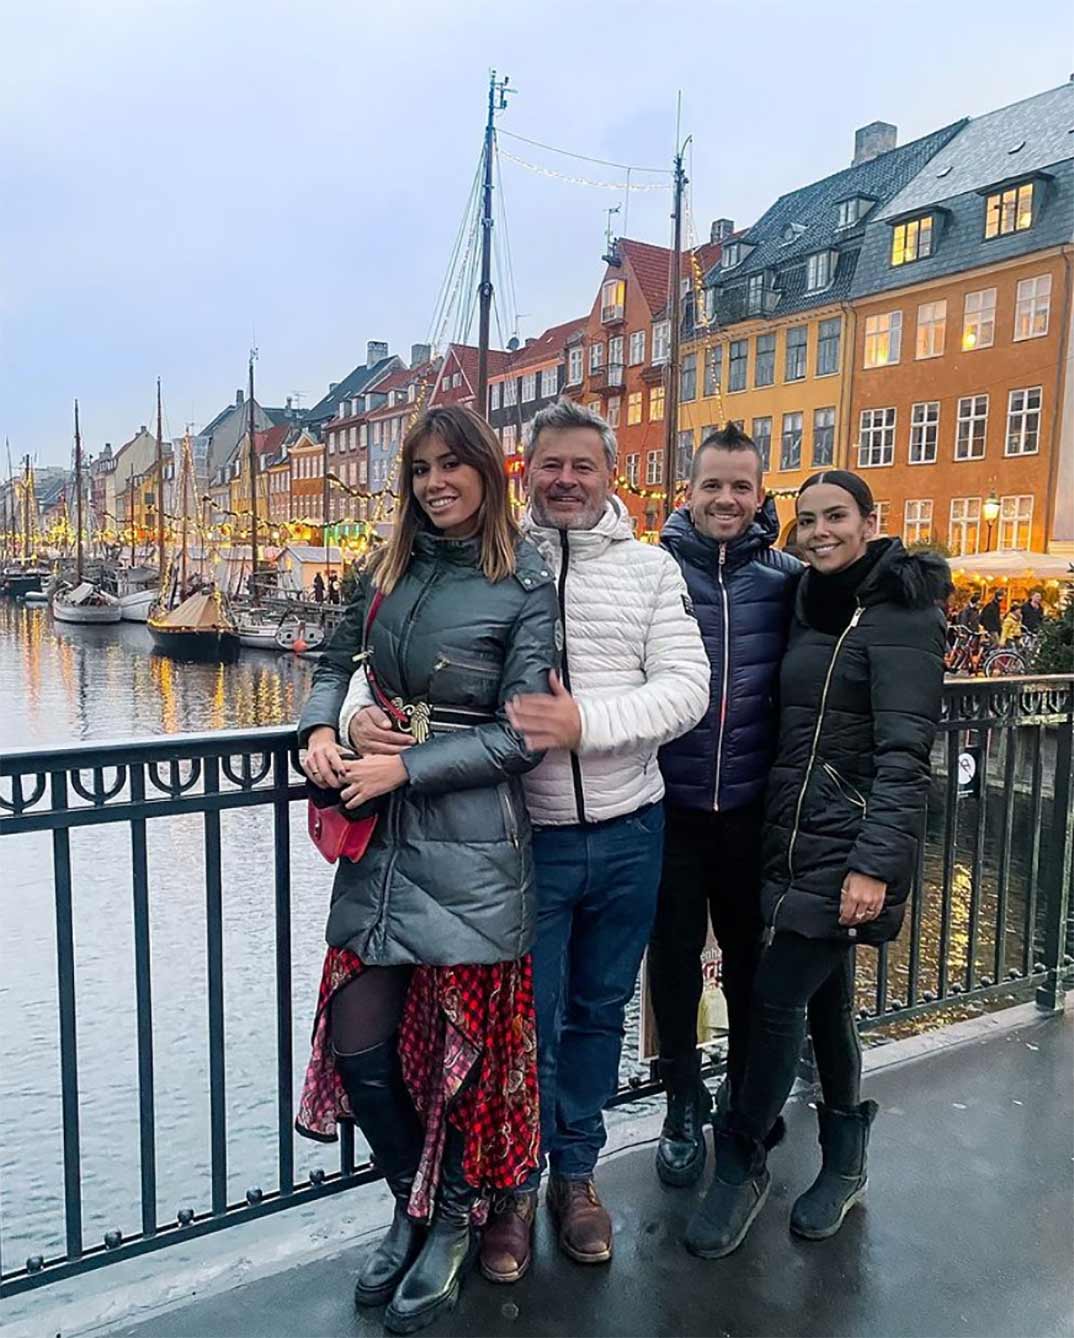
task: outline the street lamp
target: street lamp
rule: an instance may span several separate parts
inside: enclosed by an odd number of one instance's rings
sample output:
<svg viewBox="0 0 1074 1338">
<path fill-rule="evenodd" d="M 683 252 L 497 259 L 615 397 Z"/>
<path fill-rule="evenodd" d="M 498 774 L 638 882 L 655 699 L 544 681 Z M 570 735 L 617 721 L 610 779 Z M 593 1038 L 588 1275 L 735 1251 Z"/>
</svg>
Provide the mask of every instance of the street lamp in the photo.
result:
<svg viewBox="0 0 1074 1338">
<path fill-rule="evenodd" d="M 1000 514 L 1000 502 L 993 489 L 985 500 L 982 507 L 982 513 L 988 527 L 986 541 L 986 552 L 992 551 L 992 535 L 994 525 Z"/>
</svg>

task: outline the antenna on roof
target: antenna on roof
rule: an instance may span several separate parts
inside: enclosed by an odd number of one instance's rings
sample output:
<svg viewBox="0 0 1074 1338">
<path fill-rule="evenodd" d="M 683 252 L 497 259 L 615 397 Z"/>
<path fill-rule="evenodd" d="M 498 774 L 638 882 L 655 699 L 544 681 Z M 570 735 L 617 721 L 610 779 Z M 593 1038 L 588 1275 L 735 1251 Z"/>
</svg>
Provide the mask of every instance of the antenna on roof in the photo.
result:
<svg viewBox="0 0 1074 1338">
<path fill-rule="evenodd" d="M 619 265 L 621 262 L 616 250 L 615 241 L 612 225 L 612 219 L 621 212 L 621 206 L 610 207 L 605 211 L 607 216 L 605 234 L 605 253 L 601 258 L 610 265 Z"/>
</svg>

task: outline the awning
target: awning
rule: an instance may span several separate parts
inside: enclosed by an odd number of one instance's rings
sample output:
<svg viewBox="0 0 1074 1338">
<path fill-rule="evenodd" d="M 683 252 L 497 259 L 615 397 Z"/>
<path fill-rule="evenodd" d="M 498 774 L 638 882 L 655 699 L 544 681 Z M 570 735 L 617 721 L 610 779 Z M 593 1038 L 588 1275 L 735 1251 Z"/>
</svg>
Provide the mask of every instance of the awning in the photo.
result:
<svg viewBox="0 0 1074 1338">
<path fill-rule="evenodd" d="M 995 579 L 1053 579 L 1074 581 L 1074 561 L 1069 556 L 1039 553 L 1027 550 L 1013 550 L 1008 551 L 984 553 L 951 559 L 951 568 L 955 577 L 963 576 L 989 577 Z"/>
</svg>

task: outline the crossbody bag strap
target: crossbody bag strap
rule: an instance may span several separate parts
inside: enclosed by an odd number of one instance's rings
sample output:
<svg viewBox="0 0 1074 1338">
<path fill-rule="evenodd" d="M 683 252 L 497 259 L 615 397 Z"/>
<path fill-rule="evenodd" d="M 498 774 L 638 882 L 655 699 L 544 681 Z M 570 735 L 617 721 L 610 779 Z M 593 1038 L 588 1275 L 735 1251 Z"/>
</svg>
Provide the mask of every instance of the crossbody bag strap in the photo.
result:
<svg viewBox="0 0 1074 1338">
<path fill-rule="evenodd" d="M 368 644 L 372 627 L 385 596 L 382 590 L 378 589 L 374 593 L 367 613 L 363 635 L 362 660 L 367 682 L 376 704 L 400 729 L 405 730 L 410 726 L 405 713 L 390 700 L 379 685 L 372 667 L 372 654 Z"/>
</svg>

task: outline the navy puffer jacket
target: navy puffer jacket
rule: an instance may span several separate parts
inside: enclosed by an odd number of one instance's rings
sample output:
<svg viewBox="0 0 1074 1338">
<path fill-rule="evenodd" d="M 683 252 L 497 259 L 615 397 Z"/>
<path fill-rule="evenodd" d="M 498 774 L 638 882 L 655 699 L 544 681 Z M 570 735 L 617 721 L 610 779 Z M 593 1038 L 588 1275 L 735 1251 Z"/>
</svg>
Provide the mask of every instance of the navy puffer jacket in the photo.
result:
<svg viewBox="0 0 1074 1338">
<path fill-rule="evenodd" d="M 769 498 L 746 533 L 730 543 L 720 543 L 697 531 L 686 508 L 679 509 L 667 521 L 660 542 L 676 558 L 685 578 L 712 669 L 710 707 L 698 726 L 660 751 L 660 763 L 670 804 L 689 809 L 731 811 L 744 806 L 762 795 L 775 751 L 778 726 L 776 695 L 780 663 L 786 646 L 796 584 L 803 567 L 793 556 L 770 547 L 780 531 L 774 503 Z"/>
</svg>

